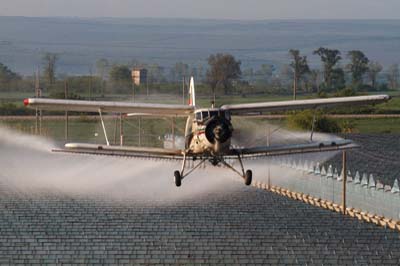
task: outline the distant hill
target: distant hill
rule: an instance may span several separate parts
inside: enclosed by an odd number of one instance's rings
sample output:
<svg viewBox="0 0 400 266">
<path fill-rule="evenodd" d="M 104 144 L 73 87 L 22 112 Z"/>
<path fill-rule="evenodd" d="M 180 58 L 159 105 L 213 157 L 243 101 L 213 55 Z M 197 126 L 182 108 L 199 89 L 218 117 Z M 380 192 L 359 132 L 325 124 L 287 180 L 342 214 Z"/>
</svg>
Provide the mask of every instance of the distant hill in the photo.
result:
<svg viewBox="0 0 400 266">
<path fill-rule="evenodd" d="M 96 19 L 76 18 L 38 18 L 16 17 L 0 17 L 0 60 L 14 70 L 24 74 L 31 74 L 35 66 L 40 65 L 43 53 L 52 51 L 61 55 L 57 72 L 74 74 L 87 73 L 97 59 L 102 58 L 118 62 L 128 62 L 134 59 L 150 63 L 157 63 L 168 68 L 179 60 L 194 65 L 205 64 L 209 54 L 219 52 L 230 52 L 243 62 L 243 66 L 257 66 L 263 63 L 271 63 L 280 64 L 288 62 L 287 50 L 295 48 L 308 55 L 312 65 L 320 64 L 318 58 L 311 55 L 313 50 L 321 46 L 326 46 L 339 49 L 344 52 L 353 49 L 363 50 L 370 59 L 378 61 L 385 65 L 400 63 L 400 20 L 375 21 L 363 20 L 337 21 L 325 20 L 281 20 L 259 21 L 207 20 L 173 19 L 122 19 L 100 18 Z"/>
</svg>

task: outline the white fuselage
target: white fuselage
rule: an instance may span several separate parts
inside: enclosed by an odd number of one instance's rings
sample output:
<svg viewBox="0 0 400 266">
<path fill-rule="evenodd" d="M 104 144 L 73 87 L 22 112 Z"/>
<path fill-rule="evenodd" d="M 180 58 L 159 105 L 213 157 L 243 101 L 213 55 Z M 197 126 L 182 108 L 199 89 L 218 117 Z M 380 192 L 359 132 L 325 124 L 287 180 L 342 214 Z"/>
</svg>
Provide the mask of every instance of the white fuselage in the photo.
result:
<svg viewBox="0 0 400 266">
<path fill-rule="evenodd" d="M 187 148 L 191 154 L 202 154 L 214 156 L 223 155 L 229 151 L 231 142 L 231 137 L 233 129 L 231 125 L 229 113 L 223 110 L 212 108 L 214 109 L 204 109 L 196 110 L 194 117 L 190 117 L 188 118 L 186 130 L 187 134 Z"/>
</svg>

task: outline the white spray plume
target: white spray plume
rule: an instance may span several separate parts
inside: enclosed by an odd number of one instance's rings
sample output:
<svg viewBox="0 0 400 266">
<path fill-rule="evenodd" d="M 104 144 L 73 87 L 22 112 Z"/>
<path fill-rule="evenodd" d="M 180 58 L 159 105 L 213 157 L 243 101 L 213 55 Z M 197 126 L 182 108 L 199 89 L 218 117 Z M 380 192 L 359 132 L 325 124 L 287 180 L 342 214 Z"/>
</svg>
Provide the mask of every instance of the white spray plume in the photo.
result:
<svg viewBox="0 0 400 266">
<path fill-rule="evenodd" d="M 244 186 L 234 180 L 242 181 L 239 176 L 228 169 L 220 167 L 212 167 L 209 163 L 205 169 L 199 169 L 184 179 L 182 187 L 176 189 L 173 179 L 173 171 L 180 169 L 181 161 L 163 161 L 116 157 L 66 154 L 62 153 L 52 153 L 51 149 L 55 147 L 55 143 L 44 138 L 22 134 L 11 130 L 0 127 L 0 185 L 13 189 L 27 192 L 47 190 L 57 193 L 65 193 L 73 195 L 102 195 L 113 198 L 128 198 L 140 200 L 155 200 L 159 203 L 184 199 L 194 199 L 205 196 L 209 192 L 219 191 L 229 193 L 238 189 L 238 184 Z M 266 163 L 272 163 L 266 160 L 245 161 L 245 169 L 253 169 L 253 176 L 255 180 L 264 180 L 267 172 Z M 282 130 L 277 134 L 275 130 L 276 141 L 286 135 L 288 140 L 293 140 L 293 136 L 297 136 L 297 140 L 310 135 L 303 133 L 294 133 Z M 266 140 L 262 137 L 264 130 L 257 130 L 246 137 L 246 142 L 255 144 Z M 321 158 L 321 154 L 313 155 L 306 155 L 308 161 L 315 157 L 317 162 L 331 157 L 334 153 L 330 153 Z M 315 138 L 331 138 L 331 136 L 318 134 Z M 281 168 L 271 173 L 276 176 L 281 175 Z"/>
<path fill-rule="evenodd" d="M 173 179 L 173 172 L 181 167 L 180 161 L 162 161 L 131 158 L 53 153 L 50 149 L 55 148 L 55 144 L 40 137 L 26 135 L 4 128 L 0 128 L 0 178 L 0 184 L 14 190 L 20 190 L 25 192 L 46 190 L 74 195 L 101 195 L 114 198 L 131 198 L 139 200 L 155 200 L 161 202 L 201 196 L 217 189 L 227 189 L 226 183 L 233 182 L 228 178 L 232 173 L 218 168 L 208 167 L 204 169 L 200 169 L 183 181 L 182 187 L 176 188 Z"/>
</svg>

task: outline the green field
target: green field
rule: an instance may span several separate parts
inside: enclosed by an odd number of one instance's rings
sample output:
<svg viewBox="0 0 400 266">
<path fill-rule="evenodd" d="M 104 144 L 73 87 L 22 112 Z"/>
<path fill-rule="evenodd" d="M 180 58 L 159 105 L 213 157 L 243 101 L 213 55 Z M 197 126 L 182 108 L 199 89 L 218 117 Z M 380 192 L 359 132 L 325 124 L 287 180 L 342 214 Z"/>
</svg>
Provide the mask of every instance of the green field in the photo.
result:
<svg viewBox="0 0 400 266">
<path fill-rule="evenodd" d="M 172 132 L 172 120 L 159 118 L 141 118 L 139 127 L 139 118 L 125 118 L 123 121 L 123 127 L 125 140 L 125 144 L 130 145 L 139 146 L 160 147 L 163 143 L 164 135 Z M 105 143 L 105 138 L 100 120 L 96 117 L 82 117 L 77 119 L 70 119 L 68 126 L 68 141 L 78 142 Z M 61 119 L 44 119 L 42 122 L 42 135 L 47 138 L 53 140 L 63 142 L 65 141 L 65 120 Z M 31 134 L 35 134 L 36 126 L 36 120 L 32 119 L 12 120 L 0 121 L 0 126 L 15 129 L 21 132 Z M 109 141 L 113 144 L 119 144 L 119 121 L 118 117 L 106 117 L 105 124 Z M 176 121 L 175 133 L 183 136 L 184 122 L 183 118 Z M 139 131 L 140 133 L 140 141 L 139 138 Z"/>
<path fill-rule="evenodd" d="M 160 147 L 163 145 L 164 135 L 172 132 L 172 119 L 150 118 L 141 118 L 139 128 L 139 118 L 125 118 L 124 123 L 125 145 L 156 147 Z M 105 139 L 99 118 L 91 117 L 83 117 L 69 120 L 68 141 L 73 142 L 105 143 Z M 363 118 L 361 119 L 334 119 L 341 123 L 352 123 L 352 133 L 374 134 L 381 133 L 400 134 L 400 118 Z M 256 118 L 241 118 L 239 119 L 234 119 L 233 124 L 235 128 L 247 132 L 258 130 L 265 125 L 271 124 L 286 128 L 286 119 L 274 119 L 272 120 Z M 61 142 L 65 142 L 65 121 L 62 119 L 44 119 L 42 123 L 42 135 L 49 139 Z M 25 133 L 35 134 L 35 119 L 17 120 L 8 120 L 0 121 L 0 126 L 12 128 Z M 117 117 L 106 117 L 105 122 L 108 137 L 111 143 L 115 144 L 119 144 L 119 121 Z M 183 136 L 185 119 L 179 119 L 176 121 L 175 134 Z"/>
<path fill-rule="evenodd" d="M 352 118 L 350 119 L 335 119 L 341 124 L 351 125 L 352 132 L 365 133 L 387 133 L 400 134 L 400 118 L 364 118 L 356 119 Z M 99 142 L 104 140 L 103 132 L 98 118 L 87 119 L 83 116 L 81 119 L 71 120 L 69 127 L 69 134 L 70 140 Z M 162 136 L 166 133 L 171 132 L 171 123 L 170 119 L 143 118 L 141 121 L 141 128 L 142 132 L 140 141 L 142 145 L 159 146 L 162 142 Z M 395 97 L 389 102 L 372 107 L 360 108 L 355 109 L 351 108 L 333 110 L 334 112 L 347 114 L 356 113 L 400 113 L 400 96 L 398 92 L 381 92 L 378 94 L 385 93 Z M 217 99 L 217 106 L 229 103 L 246 103 L 269 101 L 276 101 L 291 100 L 291 96 L 279 95 L 262 95 L 242 96 L 236 95 L 234 96 L 219 96 Z M 150 89 L 149 96 L 141 94 L 136 96 L 136 102 L 179 104 L 183 103 L 182 95 L 152 94 Z M 43 123 L 43 134 L 57 140 L 64 140 L 64 121 L 60 120 L 45 120 Z M 0 92 L 0 103 L 15 103 L 19 109 L 25 110 L 21 101 L 27 97 L 32 97 L 34 93 L 12 92 Z M 125 124 L 126 142 L 133 145 L 139 145 L 138 137 L 139 133 L 138 124 L 138 118 L 128 118 Z M 34 133 L 35 129 L 35 121 L 29 120 L 21 120 L 2 122 L 1 123 L 24 132 Z M 93 95 L 93 100 L 107 100 L 132 101 L 132 95 L 111 94 L 103 98 L 98 95 Z M 116 127 L 113 118 L 106 121 L 107 127 L 107 131 L 111 140 L 118 140 L 119 132 L 119 126 Z M 197 105 L 201 107 L 209 107 L 211 99 L 210 95 L 197 95 Z M 315 95 L 299 95 L 298 99 L 305 99 L 315 97 Z M 184 125 L 184 120 L 179 120 L 177 129 L 183 130 Z M 273 123 L 285 126 L 286 122 L 283 120 L 273 120 Z M 95 138 L 95 133 L 99 134 Z"/>
<path fill-rule="evenodd" d="M 360 119 L 335 119 L 341 123 L 345 121 L 349 122 L 354 126 L 353 133 L 374 134 L 400 134 L 400 118 L 364 118 Z"/>
</svg>

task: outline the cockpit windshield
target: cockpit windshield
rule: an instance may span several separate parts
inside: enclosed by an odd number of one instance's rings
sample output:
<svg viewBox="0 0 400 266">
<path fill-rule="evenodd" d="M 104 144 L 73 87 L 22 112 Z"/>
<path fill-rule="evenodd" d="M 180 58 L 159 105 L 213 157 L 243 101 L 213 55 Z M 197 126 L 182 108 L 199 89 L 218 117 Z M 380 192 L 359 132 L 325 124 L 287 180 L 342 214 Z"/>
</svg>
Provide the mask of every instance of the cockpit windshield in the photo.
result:
<svg viewBox="0 0 400 266">
<path fill-rule="evenodd" d="M 217 117 L 219 113 L 218 111 L 210 111 L 210 117 Z"/>
<path fill-rule="evenodd" d="M 195 113 L 195 120 L 198 122 L 203 122 L 213 117 L 223 117 L 228 120 L 230 120 L 230 116 L 229 111 L 221 110 L 211 110 L 209 111 L 199 111 Z"/>
</svg>

